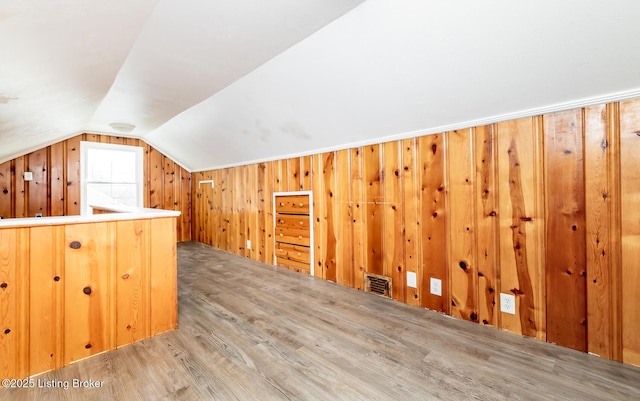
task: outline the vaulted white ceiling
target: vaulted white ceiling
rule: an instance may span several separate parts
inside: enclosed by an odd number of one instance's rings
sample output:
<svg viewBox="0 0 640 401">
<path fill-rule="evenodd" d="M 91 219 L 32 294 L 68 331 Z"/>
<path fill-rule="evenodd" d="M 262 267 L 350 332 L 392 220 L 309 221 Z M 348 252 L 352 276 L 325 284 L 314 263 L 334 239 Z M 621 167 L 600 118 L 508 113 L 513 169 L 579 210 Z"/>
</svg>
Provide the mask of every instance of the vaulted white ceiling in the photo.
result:
<svg viewBox="0 0 640 401">
<path fill-rule="evenodd" d="M 131 123 L 137 127 L 128 135 L 142 138 L 192 171 L 303 154 L 431 132 L 615 99 L 640 96 L 639 2 L 634 0 L 541 0 L 534 2 L 503 0 L 269 0 L 132 0 L 0 0 L 0 162 L 82 132 L 117 133 L 109 123 Z"/>
</svg>

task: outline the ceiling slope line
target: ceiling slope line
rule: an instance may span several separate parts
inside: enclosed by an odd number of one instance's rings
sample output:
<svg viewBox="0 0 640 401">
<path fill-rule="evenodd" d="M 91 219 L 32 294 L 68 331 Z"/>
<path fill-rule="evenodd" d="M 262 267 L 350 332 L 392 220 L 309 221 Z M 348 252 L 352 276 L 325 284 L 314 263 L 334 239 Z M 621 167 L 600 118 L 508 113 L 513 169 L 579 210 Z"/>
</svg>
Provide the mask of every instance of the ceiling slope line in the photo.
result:
<svg viewBox="0 0 640 401">
<path fill-rule="evenodd" d="M 243 162 L 220 165 L 210 165 L 209 167 L 190 170 L 190 172 L 200 172 L 274 161 L 285 159 L 312 155 L 370 145 L 434 134 L 492 124 L 506 121 L 552 113 L 603 104 L 627 100 L 640 97 L 640 87 L 635 89 L 559 103 L 552 105 L 538 107 L 462 122 L 417 130 L 338 145 L 324 148 L 320 148 L 310 151 L 285 154 L 267 158 L 256 159 Z"/>
</svg>

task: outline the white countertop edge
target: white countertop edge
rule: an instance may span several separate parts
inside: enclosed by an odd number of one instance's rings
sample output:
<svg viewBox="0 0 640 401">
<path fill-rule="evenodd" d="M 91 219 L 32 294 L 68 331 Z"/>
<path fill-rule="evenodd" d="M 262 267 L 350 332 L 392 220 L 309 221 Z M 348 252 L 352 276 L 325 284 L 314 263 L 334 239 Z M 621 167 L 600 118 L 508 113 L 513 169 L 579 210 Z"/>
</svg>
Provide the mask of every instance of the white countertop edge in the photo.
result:
<svg viewBox="0 0 640 401">
<path fill-rule="evenodd" d="M 23 218 L 0 219 L 0 228 L 25 227 L 29 227 L 86 223 L 126 220 L 146 219 L 151 218 L 174 217 L 180 216 L 181 212 L 170 210 L 143 208 L 119 207 L 120 208 L 106 207 L 104 209 L 110 209 L 118 212 L 114 213 L 87 215 L 59 216 Z"/>
</svg>

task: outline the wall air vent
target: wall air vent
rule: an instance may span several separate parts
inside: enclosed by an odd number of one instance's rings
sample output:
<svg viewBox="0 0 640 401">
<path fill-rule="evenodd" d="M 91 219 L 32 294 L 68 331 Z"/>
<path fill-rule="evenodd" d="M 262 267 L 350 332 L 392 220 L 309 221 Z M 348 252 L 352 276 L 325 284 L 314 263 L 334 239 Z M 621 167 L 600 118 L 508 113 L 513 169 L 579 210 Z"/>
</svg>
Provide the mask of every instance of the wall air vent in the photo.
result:
<svg viewBox="0 0 640 401">
<path fill-rule="evenodd" d="M 365 273 L 365 292 L 369 292 L 386 297 L 391 298 L 392 280 L 390 277 L 383 276 L 370 273 Z"/>
</svg>

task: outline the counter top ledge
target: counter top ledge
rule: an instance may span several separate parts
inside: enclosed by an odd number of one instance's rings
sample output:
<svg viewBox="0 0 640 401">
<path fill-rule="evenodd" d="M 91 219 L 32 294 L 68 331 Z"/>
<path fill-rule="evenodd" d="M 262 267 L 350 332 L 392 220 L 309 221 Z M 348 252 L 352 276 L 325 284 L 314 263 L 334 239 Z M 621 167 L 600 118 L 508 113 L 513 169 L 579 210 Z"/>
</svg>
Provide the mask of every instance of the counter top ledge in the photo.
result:
<svg viewBox="0 0 640 401">
<path fill-rule="evenodd" d="M 28 227 L 73 224 L 112 221 L 157 218 L 181 216 L 179 211 L 147 208 L 123 207 L 106 207 L 96 206 L 96 208 L 113 211 L 113 213 L 86 215 L 58 216 L 22 218 L 0 219 L 0 228 Z"/>
</svg>

